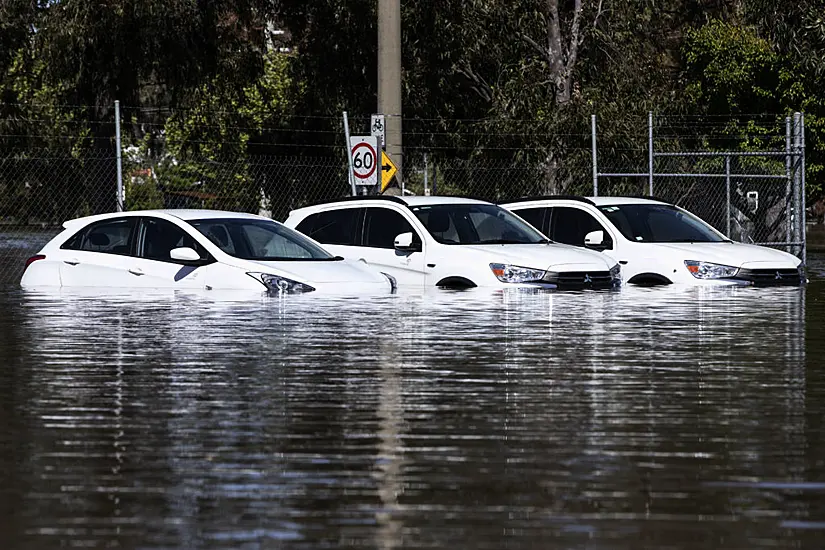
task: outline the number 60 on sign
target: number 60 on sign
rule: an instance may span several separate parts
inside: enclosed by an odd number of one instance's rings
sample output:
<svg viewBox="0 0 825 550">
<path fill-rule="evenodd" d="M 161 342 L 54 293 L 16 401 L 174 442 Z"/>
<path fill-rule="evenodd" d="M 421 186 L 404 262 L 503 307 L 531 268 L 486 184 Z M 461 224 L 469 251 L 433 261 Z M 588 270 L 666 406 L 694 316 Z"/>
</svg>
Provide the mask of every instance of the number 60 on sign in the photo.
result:
<svg viewBox="0 0 825 550">
<path fill-rule="evenodd" d="M 370 136 L 350 136 L 350 152 L 352 164 L 353 175 L 356 185 L 372 186 L 378 184 L 378 167 L 380 163 L 378 159 L 378 141 L 376 137 Z"/>
</svg>

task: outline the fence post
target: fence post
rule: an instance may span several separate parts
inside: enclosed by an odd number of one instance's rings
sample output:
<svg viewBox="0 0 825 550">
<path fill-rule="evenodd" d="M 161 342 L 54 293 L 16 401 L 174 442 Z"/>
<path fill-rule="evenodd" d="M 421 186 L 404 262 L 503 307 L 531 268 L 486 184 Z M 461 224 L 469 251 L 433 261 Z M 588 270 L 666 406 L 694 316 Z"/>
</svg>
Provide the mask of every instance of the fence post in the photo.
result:
<svg viewBox="0 0 825 550">
<path fill-rule="evenodd" d="M 115 115 L 116 149 L 117 178 L 116 203 L 116 208 L 118 212 L 122 212 L 124 208 L 124 201 L 125 199 L 123 191 L 122 168 L 121 128 L 120 121 L 120 107 L 119 100 L 115 100 Z"/>
<path fill-rule="evenodd" d="M 799 160 L 800 170 L 800 200 L 801 204 L 800 215 L 801 225 L 802 247 L 802 265 L 805 266 L 807 262 L 807 249 L 806 198 L 805 165 L 806 161 L 805 142 L 805 130 L 804 113 L 800 113 L 800 156 Z"/>
<path fill-rule="evenodd" d="M 785 117 L 786 135 L 786 187 L 785 204 L 786 226 L 786 242 L 792 242 L 791 228 L 793 208 L 791 197 L 792 184 L 796 178 L 792 171 L 792 163 L 794 151 L 792 147 L 792 134 L 791 117 Z M 794 117 L 794 128 L 793 132 L 795 132 L 796 117 Z M 792 248 L 789 247 L 788 251 L 791 252 Z M 794 147 L 796 139 L 794 135 Z"/>
<path fill-rule="evenodd" d="M 424 195 L 429 197 L 430 193 L 428 182 L 428 156 L 426 151 L 423 155 L 424 169 Z"/>
<path fill-rule="evenodd" d="M 438 166 L 437 162 L 434 162 L 433 171 L 432 185 L 432 189 L 431 193 L 433 196 L 438 195 L 437 187 L 438 183 Z"/>
<path fill-rule="evenodd" d="M 799 211 L 799 189 L 801 185 L 801 175 L 800 171 L 801 165 L 801 143 L 800 132 L 801 128 L 800 113 L 796 112 L 793 116 L 793 185 L 792 192 L 794 212 L 795 217 L 794 220 L 794 242 L 801 242 L 801 233 L 799 223 L 801 217 Z"/>
<path fill-rule="evenodd" d="M 649 124 L 649 196 L 653 197 L 653 178 L 654 162 L 653 160 L 654 156 L 653 133 L 653 115 L 652 111 L 649 111 L 649 116 L 648 120 Z"/>
<path fill-rule="evenodd" d="M 593 188 L 593 193 L 594 197 L 598 197 L 598 179 L 597 156 L 597 146 L 596 123 L 596 114 L 591 114 L 591 134 L 592 156 L 592 166 Z"/>
<path fill-rule="evenodd" d="M 731 159 L 730 155 L 725 155 L 725 169 L 726 191 L 726 236 L 730 239 L 731 229 L 731 174 L 730 165 Z"/>
<path fill-rule="evenodd" d="M 343 121 L 345 133 L 345 150 L 348 161 L 348 177 L 351 187 L 352 196 L 356 196 L 356 188 L 353 173 L 352 156 L 350 150 L 350 133 L 348 121 L 348 116 L 346 111 L 343 111 Z"/>
</svg>

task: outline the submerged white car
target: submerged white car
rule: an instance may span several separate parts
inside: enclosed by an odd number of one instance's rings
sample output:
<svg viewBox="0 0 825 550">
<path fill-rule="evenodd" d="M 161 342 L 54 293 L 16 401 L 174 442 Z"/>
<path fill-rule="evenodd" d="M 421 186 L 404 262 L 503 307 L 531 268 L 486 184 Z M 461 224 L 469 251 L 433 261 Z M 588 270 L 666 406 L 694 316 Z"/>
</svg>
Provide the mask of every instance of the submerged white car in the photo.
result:
<svg viewBox="0 0 825 550">
<path fill-rule="evenodd" d="M 306 234 L 334 253 L 356 260 L 362 260 L 396 279 L 399 286 L 464 288 L 525 286 L 542 288 L 583 289 L 613 288 L 621 282 L 620 269 L 617 263 L 596 252 L 565 245 L 554 244 L 524 221 L 501 207 L 483 201 L 452 197 L 400 197 L 374 196 L 349 199 L 293 210 L 284 224 Z"/>
<path fill-rule="evenodd" d="M 231 290 L 257 291 L 263 293 L 290 294 L 316 291 L 338 293 L 390 293 L 394 288 L 393 279 L 361 263 L 347 261 L 331 254 L 315 241 L 281 224 L 257 215 L 206 210 L 168 210 L 113 213 L 75 219 L 64 223 L 64 230 L 28 261 L 20 283 L 24 287 L 84 287 Z"/>
<path fill-rule="evenodd" d="M 806 281 L 800 259 L 788 253 L 771 248 L 734 242 L 693 214 L 672 204 L 650 199 L 621 197 L 546 197 L 503 203 L 504 207 L 514 212 L 555 241 L 601 251 L 613 261 L 621 263 L 623 280 L 629 284 L 658 285 L 675 283 L 697 285 L 798 285 Z"/>
</svg>

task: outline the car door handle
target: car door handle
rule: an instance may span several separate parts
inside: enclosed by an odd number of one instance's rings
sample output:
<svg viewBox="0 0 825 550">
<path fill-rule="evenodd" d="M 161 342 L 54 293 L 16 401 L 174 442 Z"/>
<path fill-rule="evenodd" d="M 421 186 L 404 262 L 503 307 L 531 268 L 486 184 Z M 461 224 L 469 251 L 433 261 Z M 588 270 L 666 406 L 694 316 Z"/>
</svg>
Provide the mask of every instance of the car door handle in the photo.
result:
<svg viewBox="0 0 825 550">
<path fill-rule="evenodd" d="M 80 263 L 78 259 L 72 258 L 73 259 L 64 260 L 64 263 L 74 266 L 79 264 Z"/>
<path fill-rule="evenodd" d="M 145 274 L 144 273 L 140 268 L 133 268 L 128 270 L 129 272 L 130 273 L 137 276 L 141 276 Z"/>
</svg>

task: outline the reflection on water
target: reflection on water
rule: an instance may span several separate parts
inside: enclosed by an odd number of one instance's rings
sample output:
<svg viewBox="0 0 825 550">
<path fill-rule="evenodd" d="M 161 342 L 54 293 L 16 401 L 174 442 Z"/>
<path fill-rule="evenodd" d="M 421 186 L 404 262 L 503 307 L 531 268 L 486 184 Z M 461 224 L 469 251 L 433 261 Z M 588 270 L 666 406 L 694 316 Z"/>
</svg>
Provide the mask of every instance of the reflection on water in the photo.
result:
<svg viewBox="0 0 825 550">
<path fill-rule="evenodd" d="M 445 547 L 740 548 L 815 546 L 825 537 L 824 381 L 820 370 L 823 284 L 814 282 L 806 289 L 636 289 L 599 293 L 438 292 L 364 299 L 266 298 L 250 301 L 219 294 L 174 294 L 6 293 L 0 300 L 0 518 L 3 548 L 78 546 L 146 548 L 192 547 Z"/>
</svg>

